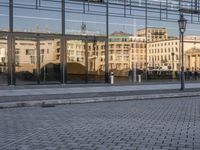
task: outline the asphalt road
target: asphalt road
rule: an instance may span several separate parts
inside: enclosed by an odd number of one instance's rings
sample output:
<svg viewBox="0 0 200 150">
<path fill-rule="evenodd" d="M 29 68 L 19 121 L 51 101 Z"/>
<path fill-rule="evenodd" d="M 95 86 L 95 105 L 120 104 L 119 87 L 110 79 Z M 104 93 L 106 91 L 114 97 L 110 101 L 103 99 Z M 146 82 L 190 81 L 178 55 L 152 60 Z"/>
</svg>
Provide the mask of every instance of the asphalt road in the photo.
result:
<svg viewBox="0 0 200 150">
<path fill-rule="evenodd" d="M 83 104 L 67 105 L 43 108 L 41 107 L 35 107 L 4 109 L 0 109 L 0 149 L 5 150 L 69 150 L 73 149 L 88 150 L 112 150 L 132 150 L 136 149 L 141 150 L 159 149 L 182 150 L 200 150 L 200 97 L 193 97 L 191 98 L 144 100 L 139 100 L 119 102 L 93 103 Z"/>
</svg>

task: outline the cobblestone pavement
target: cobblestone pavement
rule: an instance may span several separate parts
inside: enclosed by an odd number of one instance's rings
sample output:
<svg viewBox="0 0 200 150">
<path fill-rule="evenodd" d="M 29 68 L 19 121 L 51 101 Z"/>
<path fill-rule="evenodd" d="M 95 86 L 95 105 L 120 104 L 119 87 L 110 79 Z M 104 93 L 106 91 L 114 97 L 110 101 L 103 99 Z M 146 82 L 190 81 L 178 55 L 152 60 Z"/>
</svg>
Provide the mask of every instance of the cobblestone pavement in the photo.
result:
<svg viewBox="0 0 200 150">
<path fill-rule="evenodd" d="M 145 100 L 120 102 L 81 104 L 43 108 L 39 107 L 24 108 L 4 109 L 0 109 L 0 150 L 70 150 L 72 149 L 77 150 L 96 150 L 94 149 L 103 150 L 132 150 L 136 149 L 141 150 L 148 150 L 153 149 L 157 150 L 161 149 L 172 150 L 200 150 L 200 97 L 194 97 L 192 98 Z"/>
</svg>

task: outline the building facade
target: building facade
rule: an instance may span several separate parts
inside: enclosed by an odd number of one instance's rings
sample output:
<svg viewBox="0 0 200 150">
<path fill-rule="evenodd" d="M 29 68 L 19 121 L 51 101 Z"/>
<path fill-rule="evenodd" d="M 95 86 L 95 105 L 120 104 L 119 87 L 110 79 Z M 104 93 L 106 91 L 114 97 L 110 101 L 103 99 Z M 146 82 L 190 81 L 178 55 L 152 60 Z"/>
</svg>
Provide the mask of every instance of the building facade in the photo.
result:
<svg viewBox="0 0 200 150">
<path fill-rule="evenodd" d="M 180 69 L 180 44 L 178 24 L 179 14 L 178 10 L 183 9 L 188 9 L 188 6 L 196 6 L 193 1 L 191 2 L 167 0 L 158 2 L 153 0 L 146 1 L 130 0 L 128 4 L 124 1 L 111 1 L 107 0 L 99 1 L 81 1 L 60 0 L 52 1 L 36 0 L 32 1 L 18 0 L 1 0 L 0 7 L 0 85 L 36 84 L 59 83 L 63 84 L 74 83 L 109 82 L 109 76 L 110 72 L 114 72 L 117 81 L 130 81 L 130 76 L 141 74 L 145 80 L 148 80 L 147 75 L 149 71 L 161 71 L 178 72 Z M 200 16 L 196 14 L 185 14 L 188 24 L 184 38 L 184 46 L 185 70 L 199 71 L 199 56 L 200 42 L 199 38 L 200 32 L 198 27 Z"/>
</svg>

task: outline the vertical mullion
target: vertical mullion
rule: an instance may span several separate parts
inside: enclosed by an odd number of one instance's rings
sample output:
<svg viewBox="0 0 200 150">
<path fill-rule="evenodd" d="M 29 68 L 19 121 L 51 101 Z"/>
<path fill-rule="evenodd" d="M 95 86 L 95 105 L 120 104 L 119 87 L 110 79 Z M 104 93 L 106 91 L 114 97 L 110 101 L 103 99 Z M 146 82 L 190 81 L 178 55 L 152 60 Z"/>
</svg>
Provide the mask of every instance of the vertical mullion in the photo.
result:
<svg viewBox="0 0 200 150">
<path fill-rule="evenodd" d="M 37 63 L 36 61 L 37 67 L 37 84 L 40 84 L 40 73 L 41 75 L 40 66 L 40 62 L 41 64 L 40 59 L 40 41 L 39 37 L 36 37 L 36 44 L 37 58 Z"/>
<path fill-rule="evenodd" d="M 62 20 L 61 18 L 62 31 L 62 35 L 65 35 L 65 0 L 62 0 L 61 6 L 62 10 L 61 12 Z"/>
<path fill-rule="evenodd" d="M 108 61 L 109 56 L 107 55 L 109 55 L 108 50 L 109 52 L 109 4 L 108 0 L 107 0 L 106 7 L 106 37 L 105 52 L 105 82 L 108 83 L 109 81 L 109 59 Z"/>
<path fill-rule="evenodd" d="M 8 36 L 8 42 L 7 40 L 8 47 L 7 45 L 8 49 L 8 84 L 10 85 L 14 85 L 15 83 L 15 74 L 14 76 L 15 70 L 15 54 L 14 56 L 15 52 L 15 41 L 13 35 L 13 0 L 9 0 L 9 30 L 10 32 Z"/>
<path fill-rule="evenodd" d="M 145 60 L 146 62 L 145 61 L 146 66 L 145 64 L 146 68 L 146 78 L 145 76 L 146 80 L 148 80 L 147 71 L 148 64 L 147 63 L 148 62 L 147 51 L 148 50 L 147 47 L 147 41 L 148 43 L 147 38 L 147 25 L 148 27 L 147 17 L 148 13 L 147 8 L 147 0 L 145 2 L 145 37 L 146 41 L 145 42 L 146 46 L 145 50 L 146 48 L 145 52 L 146 50 L 145 54 L 146 52 L 145 56 Z"/>
<path fill-rule="evenodd" d="M 36 5 L 36 9 L 38 9 L 38 0 L 35 1 Z"/>
<path fill-rule="evenodd" d="M 60 46 L 61 52 L 60 50 L 61 60 L 60 59 L 61 64 L 60 66 L 61 72 L 60 70 L 61 74 L 61 83 L 64 84 L 66 83 L 67 79 L 66 70 L 67 72 L 66 65 L 66 58 L 65 60 L 66 56 L 66 45 L 65 38 L 63 35 L 60 40 L 61 40 L 61 46 L 60 44 L 61 48 Z"/>
<path fill-rule="evenodd" d="M 8 36 L 7 47 L 8 47 L 8 51 L 7 55 L 8 59 L 8 85 L 14 85 L 15 83 L 15 76 L 14 78 L 15 74 L 14 76 L 15 70 L 15 56 L 14 58 L 15 54 L 14 56 L 15 52 L 15 43 L 14 45 L 15 41 L 13 36 L 14 35 L 10 33 Z"/>
<path fill-rule="evenodd" d="M 61 49 L 60 53 L 61 57 L 60 63 L 61 63 L 60 67 L 61 79 L 61 83 L 64 84 L 65 84 L 67 78 L 66 71 L 67 71 L 66 68 L 66 49 L 65 34 L 65 0 L 62 0 L 61 6 L 62 10 L 61 12 L 62 18 L 61 16 L 62 20 L 61 18 L 62 24 L 61 22 L 62 26 L 62 36 L 60 40 L 61 40 L 60 49 Z"/>
<path fill-rule="evenodd" d="M 166 0 L 166 19 L 168 19 L 168 0 Z"/>
<path fill-rule="evenodd" d="M 15 62 L 15 39 L 12 33 L 11 35 L 11 42 L 12 40 L 11 45 L 11 59 L 12 57 L 11 63 L 12 61 L 11 65 L 12 69 L 11 67 L 11 84 L 14 85 L 16 84 L 15 67 L 16 63 Z"/>
<path fill-rule="evenodd" d="M 85 53 L 85 82 L 88 83 L 88 39 L 86 38 L 84 39 L 84 43 L 85 47 L 84 45 Z"/>
<path fill-rule="evenodd" d="M 12 34 L 13 30 L 13 0 L 9 0 L 9 30 Z"/>
</svg>

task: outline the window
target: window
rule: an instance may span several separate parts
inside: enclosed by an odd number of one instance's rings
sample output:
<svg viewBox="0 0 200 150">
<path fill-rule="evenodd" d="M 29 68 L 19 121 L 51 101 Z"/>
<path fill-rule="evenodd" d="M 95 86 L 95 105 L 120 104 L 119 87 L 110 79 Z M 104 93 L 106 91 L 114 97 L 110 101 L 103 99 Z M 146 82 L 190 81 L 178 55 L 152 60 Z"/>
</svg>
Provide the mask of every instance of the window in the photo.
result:
<svg viewBox="0 0 200 150">
<path fill-rule="evenodd" d="M 40 52 L 40 54 L 44 54 L 44 49 L 41 49 Z"/>
<path fill-rule="evenodd" d="M 31 64 L 36 64 L 36 57 L 34 56 L 30 56 L 31 62 Z"/>
<path fill-rule="evenodd" d="M 34 50 L 30 49 L 26 49 L 25 51 L 26 55 L 33 55 L 34 54 Z"/>
</svg>

